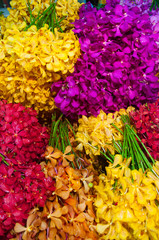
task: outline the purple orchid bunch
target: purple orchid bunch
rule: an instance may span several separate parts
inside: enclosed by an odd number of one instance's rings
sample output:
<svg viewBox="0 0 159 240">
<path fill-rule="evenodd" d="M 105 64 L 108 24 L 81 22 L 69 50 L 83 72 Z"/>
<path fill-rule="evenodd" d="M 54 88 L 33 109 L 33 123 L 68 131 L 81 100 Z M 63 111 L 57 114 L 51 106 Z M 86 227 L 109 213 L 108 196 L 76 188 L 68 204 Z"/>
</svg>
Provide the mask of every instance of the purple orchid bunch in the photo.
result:
<svg viewBox="0 0 159 240">
<path fill-rule="evenodd" d="M 154 33 L 149 14 L 142 13 L 141 9 L 136 6 L 131 8 L 125 5 L 113 4 L 108 4 L 103 8 L 98 10 L 90 5 L 92 4 L 86 4 L 82 6 L 79 13 L 80 19 L 75 21 L 75 27 L 74 32 L 78 35 L 81 46 L 81 56 L 78 60 L 75 66 L 75 71 L 63 81 L 59 81 L 52 84 L 52 91 L 56 92 L 55 102 L 64 114 L 73 118 L 79 115 L 97 115 L 101 109 L 107 113 L 115 111 L 121 108 L 126 108 L 131 105 L 137 107 L 147 102 L 152 102 L 156 101 L 159 88 L 158 78 L 155 76 L 157 72 L 157 66 L 158 48 L 156 42 L 158 35 Z"/>
</svg>

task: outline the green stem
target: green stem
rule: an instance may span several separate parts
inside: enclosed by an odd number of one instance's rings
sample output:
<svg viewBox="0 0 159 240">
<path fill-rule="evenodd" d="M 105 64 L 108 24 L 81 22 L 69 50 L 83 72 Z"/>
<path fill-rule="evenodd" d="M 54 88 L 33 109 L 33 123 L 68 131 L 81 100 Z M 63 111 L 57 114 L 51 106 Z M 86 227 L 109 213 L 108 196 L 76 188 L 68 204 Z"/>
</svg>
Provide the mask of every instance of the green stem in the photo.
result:
<svg viewBox="0 0 159 240">
<path fill-rule="evenodd" d="M 37 18 L 33 19 L 35 20 L 25 28 L 24 29 L 23 31 L 27 31 L 32 25 L 35 25 L 35 23 L 42 15 L 41 13 Z"/>
<path fill-rule="evenodd" d="M 36 24 L 38 28 L 41 28 L 43 25 L 44 27 L 44 25 L 49 17 L 50 17 L 50 13 L 51 14 L 53 10 L 52 9 L 54 5 L 52 3 L 43 13 L 41 17 Z"/>
<path fill-rule="evenodd" d="M 132 166 L 133 171 L 135 168 L 135 159 L 133 151 L 133 149 L 130 136 L 129 137 L 129 133 L 127 133 L 127 138 L 129 146 L 130 151 L 130 155 L 132 158 L 132 165 L 131 163 Z M 125 130 L 126 131 L 127 131 L 126 127 Z"/>
<path fill-rule="evenodd" d="M 131 154 L 135 153 L 134 154 L 134 160 L 135 158 L 138 166 L 138 169 L 142 168 L 143 172 L 144 171 L 142 162 L 142 157 L 138 149 L 138 147 L 136 143 L 136 139 L 134 139 L 130 130 L 129 131 L 129 127 L 128 129 L 126 124 L 127 132 L 129 137 L 129 141 L 131 145 L 130 144 Z"/>
<path fill-rule="evenodd" d="M 113 160 L 107 156 L 104 152 L 100 151 L 101 154 L 108 160 L 112 163 L 113 163 Z"/>
<path fill-rule="evenodd" d="M 115 124 L 111 123 L 112 126 L 115 127 L 123 136 L 123 133 Z"/>
<path fill-rule="evenodd" d="M 33 25 L 34 25 L 38 26 L 42 20 L 44 17 L 45 19 L 45 15 L 47 15 L 47 14 L 53 6 L 55 4 L 54 3 L 50 4 L 50 5 L 42 14 L 38 14 L 38 16 L 39 17 L 35 18 L 34 19 L 29 26 L 28 26 L 23 30 L 25 31 L 29 29 L 27 28 L 29 28 Z"/>
<path fill-rule="evenodd" d="M 54 114 L 52 114 L 52 121 L 51 130 L 49 142 L 49 146 L 53 146 L 51 145 L 52 139 L 53 129 L 54 129 L 56 117 L 56 113 Z"/>
<path fill-rule="evenodd" d="M 2 161 L 8 166 L 9 166 L 9 164 L 5 159 L 5 158 L 1 153 L 0 156 L 2 157 Z"/>
<path fill-rule="evenodd" d="M 74 135 L 75 137 L 76 135 L 76 134 L 73 128 L 73 127 L 67 118 L 66 119 L 66 120 L 68 123 Z"/>
<path fill-rule="evenodd" d="M 56 122 L 54 126 L 54 127 L 52 135 L 52 139 L 51 146 L 54 147 L 54 142 L 57 140 L 58 132 L 57 130 L 59 127 L 60 122 L 63 115 L 63 113 Z"/>
<path fill-rule="evenodd" d="M 62 33 L 63 31 L 59 23 L 57 18 L 56 17 L 56 9 L 54 5 L 54 14 L 55 22 L 59 28 Z"/>
<path fill-rule="evenodd" d="M 47 23 L 48 19 L 50 16 L 52 12 L 52 8 L 50 11 L 44 19 L 42 24 L 43 28 L 46 23 Z"/>
<path fill-rule="evenodd" d="M 51 26 L 48 27 L 53 31 L 51 32 L 54 32 L 54 8 L 56 7 L 54 7 L 50 17 L 51 17 Z M 51 28 L 52 28 L 53 29 L 51 29 Z"/>
<path fill-rule="evenodd" d="M 60 24 L 65 18 L 66 17 L 62 17 L 58 22 Z"/>
<path fill-rule="evenodd" d="M 30 16 L 30 20 L 31 24 L 33 20 L 34 21 L 35 18 L 33 17 L 32 12 L 30 5 L 30 1 L 29 0 L 27 1 L 28 5 L 28 9 Z"/>
<path fill-rule="evenodd" d="M 59 131 L 61 146 L 63 154 L 65 151 L 66 145 L 65 147 L 63 134 L 62 127 L 63 127 L 62 124 L 63 126 L 62 121 L 59 127 Z"/>
<path fill-rule="evenodd" d="M 123 159 L 126 157 L 125 154 L 126 156 L 125 152 L 126 138 L 126 130 L 125 128 L 124 135 L 123 148 L 122 155 Z"/>
<path fill-rule="evenodd" d="M 137 142 L 137 141 L 134 135 L 133 136 L 133 132 L 132 135 L 131 135 L 135 145 L 136 145 L 136 147 L 138 150 L 139 155 L 142 156 L 143 160 L 145 163 L 147 167 L 145 168 L 150 168 L 148 169 L 152 170 L 152 166 L 148 160 L 144 153 Z"/>
<path fill-rule="evenodd" d="M 154 160 L 149 152 L 145 146 L 142 142 L 141 140 L 132 128 L 128 125 L 129 129 L 131 129 L 132 132 L 141 144 L 144 149 L 150 158 L 153 164 L 155 164 L 155 160 Z"/>
<path fill-rule="evenodd" d="M 58 136 L 56 140 L 55 148 L 59 148 L 57 149 L 61 151 L 61 146 L 60 148 L 59 142 L 60 136 Z"/>
<path fill-rule="evenodd" d="M 113 143 L 116 150 L 120 155 L 122 153 L 121 150 L 115 140 L 113 138 Z"/>
</svg>

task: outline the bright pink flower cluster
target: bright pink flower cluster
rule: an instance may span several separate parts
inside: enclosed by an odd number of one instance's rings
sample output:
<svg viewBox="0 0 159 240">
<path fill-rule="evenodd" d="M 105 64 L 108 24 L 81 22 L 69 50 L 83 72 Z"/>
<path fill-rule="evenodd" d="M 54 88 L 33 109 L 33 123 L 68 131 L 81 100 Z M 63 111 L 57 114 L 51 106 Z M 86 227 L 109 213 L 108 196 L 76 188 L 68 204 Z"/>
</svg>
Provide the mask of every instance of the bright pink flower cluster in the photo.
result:
<svg viewBox="0 0 159 240">
<path fill-rule="evenodd" d="M 159 98 L 158 101 L 154 103 L 151 103 L 140 106 L 139 110 L 135 111 L 136 112 L 131 112 L 130 117 L 131 115 L 131 119 L 137 131 L 137 133 L 140 138 L 145 145 L 148 150 L 153 157 L 154 159 L 159 160 Z"/>
<path fill-rule="evenodd" d="M 0 239 L 9 239 L 13 237 L 11 230 L 12 230 L 16 222 L 24 224 L 31 209 L 36 205 L 40 207 L 44 206 L 45 200 L 55 190 L 54 181 L 51 177 L 46 178 L 41 169 L 41 165 L 34 160 L 40 160 L 41 155 L 45 152 L 45 148 L 48 143 L 49 137 L 48 131 L 46 127 L 41 126 L 36 117 L 37 115 L 36 111 L 25 107 L 19 104 L 9 104 L 5 101 L 0 101 L 0 207 Z"/>
<path fill-rule="evenodd" d="M 0 148 L 3 153 L 7 156 L 16 160 L 20 161 L 20 163 L 24 163 L 39 159 L 40 156 L 44 153 L 46 145 L 48 144 L 49 135 L 46 127 L 44 127 L 38 122 L 37 115 L 36 111 L 30 108 L 26 108 L 20 104 L 8 104 L 5 100 L 0 102 Z"/>
<path fill-rule="evenodd" d="M 40 207 L 44 206 L 46 199 L 55 189 L 54 185 L 54 181 L 49 176 L 47 179 L 41 169 L 41 166 L 35 162 L 32 162 L 31 168 L 24 165 L 17 165 L 13 164 L 12 159 L 9 159 L 2 154 L 0 154 L 0 207 L 1 205 L 0 212 L 0 239 L 5 236 L 5 240 L 14 237 L 10 232 L 13 228 L 16 222 L 24 224 L 28 216 L 29 211 L 36 205 Z M 8 165 L 7 165 L 2 161 L 6 161 Z"/>
</svg>

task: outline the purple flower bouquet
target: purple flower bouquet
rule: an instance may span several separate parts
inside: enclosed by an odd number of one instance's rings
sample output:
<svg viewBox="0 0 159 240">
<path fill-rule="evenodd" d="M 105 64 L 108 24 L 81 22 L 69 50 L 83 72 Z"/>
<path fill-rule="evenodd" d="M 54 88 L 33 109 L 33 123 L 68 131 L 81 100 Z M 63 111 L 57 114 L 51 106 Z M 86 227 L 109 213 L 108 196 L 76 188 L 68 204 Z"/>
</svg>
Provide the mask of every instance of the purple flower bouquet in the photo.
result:
<svg viewBox="0 0 159 240">
<path fill-rule="evenodd" d="M 55 102 L 64 114 L 73 118 L 79 115 L 97 115 L 101 109 L 106 112 L 112 112 L 122 108 L 126 108 L 131 105 L 137 107 L 144 103 L 156 101 L 159 88 L 158 78 L 155 76 L 157 71 L 157 59 L 159 51 L 156 42 L 158 38 L 158 34 L 153 32 L 153 26 L 150 20 L 150 16 L 146 13 L 142 13 L 141 9 L 136 6 L 132 7 L 124 6 L 117 4 L 114 6 L 108 4 L 103 8 L 98 10 L 89 4 L 84 4 L 80 10 L 80 19 L 75 21 L 75 27 L 74 32 L 78 35 L 81 46 L 81 56 L 78 60 L 75 66 L 75 71 L 63 81 L 58 81 L 52 85 L 52 91 L 56 92 Z"/>
</svg>

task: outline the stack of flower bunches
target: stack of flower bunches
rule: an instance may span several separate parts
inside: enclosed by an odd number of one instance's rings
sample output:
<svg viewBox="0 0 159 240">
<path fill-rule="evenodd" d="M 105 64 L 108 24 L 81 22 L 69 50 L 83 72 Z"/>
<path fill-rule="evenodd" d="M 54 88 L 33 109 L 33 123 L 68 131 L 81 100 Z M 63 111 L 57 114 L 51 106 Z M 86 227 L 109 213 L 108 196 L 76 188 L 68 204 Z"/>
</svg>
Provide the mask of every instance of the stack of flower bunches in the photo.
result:
<svg viewBox="0 0 159 240">
<path fill-rule="evenodd" d="M 39 17 L 35 18 L 32 12 L 30 4 L 28 7 L 30 15 L 31 23 L 26 25 L 22 23 L 23 27 L 20 29 L 16 26 L 7 28 L 3 37 L 0 41 L 0 99 L 5 99 L 9 102 L 23 103 L 27 107 L 33 107 L 37 112 L 42 111 L 48 112 L 53 110 L 55 106 L 53 96 L 50 89 L 52 82 L 58 81 L 61 77 L 64 78 L 74 71 L 74 65 L 80 54 L 80 45 L 78 39 L 72 31 L 63 32 L 60 24 L 61 20 L 57 19 L 57 14 L 55 8 L 56 4 L 52 2 L 45 11 L 39 13 Z M 16 14 L 21 14 L 18 10 Z"/>
<path fill-rule="evenodd" d="M 35 239 L 35 234 L 37 238 L 42 240 L 47 239 L 67 239 L 74 240 L 78 238 L 80 240 L 88 239 L 93 240 L 97 239 L 97 235 L 93 229 L 95 222 L 95 216 L 93 206 L 93 195 L 92 188 L 94 183 L 96 183 L 96 174 L 94 170 L 91 166 L 84 168 L 79 164 L 76 153 L 72 154 L 74 150 L 72 149 L 71 139 L 68 139 L 68 135 L 70 124 L 67 120 L 63 120 L 62 115 L 58 120 L 54 114 L 53 119 L 52 128 L 49 145 L 44 155 L 47 162 L 42 162 L 41 165 L 44 170 L 46 177 L 51 177 L 55 179 L 55 185 L 56 189 L 53 195 L 49 198 L 48 198 L 44 207 L 38 210 L 36 208 L 32 210 L 28 218 L 26 228 L 17 223 L 14 229 L 17 234 L 17 239 L 21 236 L 23 240 L 28 239 Z"/>
<path fill-rule="evenodd" d="M 80 15 L 80 19 L 75 21 L 75 27 L 74 32 L 78 35 L 81 46 L 82 55 L 75 65 L 75 70 L 73 74 L 67 77 L 66 82 L 60 81 L 52 85 L 52 90 L 56 91 L 55 104 L 60 108 L 63 113 L 72 117 L 79 115 L 98 115 L 101 108 L 104 112 L 116 111 L 121 108 L 126 108 L 131 105 L 139 107 L 142 103 L 155 101 L 157 98 L 157 94 L 159 87 L 158 79 L 155 75 L 157 72 L 157 62 L 158 50 L 156 42 L 156 37 L 153 31 L 151 22 L 148 14 L 142 14 L 141 10 L 136 7 L 130 9 L 126 6 L 117 5 L 113 8 L 108 4 L 103 8 L 99 10 L 92 8 L 90 4 L 81 6 L 79 17 Z"/>
<path fill-rule="evenodd" d="M 23 106 L 19 104 L 7 104 L 6 101 L 0 102 L 0 202 L 1 206 L 0 213 L 0 239 L 8 239 L 13 237 L 14 233 L 12 230 L 16 222 L 24 224 L 31 209 L 36 205 L 43 207 L 47 197 L 51 195 L 55 188 L 54 186 L 54 182 L 51 177 L 46 178 L 39 164 L 34 160 L 40 160 L 42 152 L 44 153 L 48 140 L 48 131 L 46 127 L 42 127 L 38 122 L 35 110 L 27 109 Z"/>
</svg>

